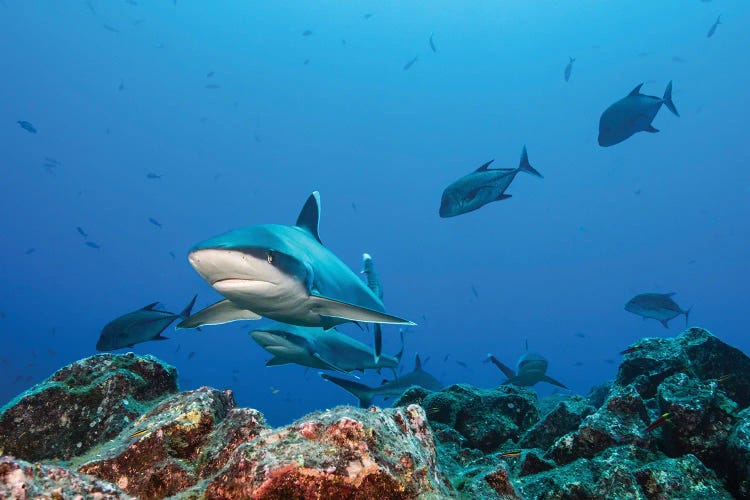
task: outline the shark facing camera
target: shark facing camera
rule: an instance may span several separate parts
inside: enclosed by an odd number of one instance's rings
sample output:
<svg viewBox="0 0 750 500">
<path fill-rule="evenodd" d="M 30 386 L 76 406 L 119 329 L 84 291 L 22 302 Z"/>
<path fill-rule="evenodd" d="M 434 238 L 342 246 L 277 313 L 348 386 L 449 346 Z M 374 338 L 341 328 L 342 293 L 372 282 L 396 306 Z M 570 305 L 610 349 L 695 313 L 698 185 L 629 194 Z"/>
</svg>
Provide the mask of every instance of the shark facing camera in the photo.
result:
<svg viewBox="0 0 750 500">
<path fill-rule="evenodd" d="M 346 322 L 353 322 L 413 325 L 411 321 L 387 313 L 380 298 L 348 267 L 332 252 L 323 245 L 319 235 L 320 199 L 318 192 L 313 192 L 304 205 L 295 225 L 266 224 L 250 226 L 227 232 L 199 243 L 189 252 L 189 261 L 201 277 L 225 298 L 178 323 L 177 328 L 189 328 L 226 323 L 239 320 L 254 320 L 263 317 L 292 325 L 329 329 Z"/>
</svg>

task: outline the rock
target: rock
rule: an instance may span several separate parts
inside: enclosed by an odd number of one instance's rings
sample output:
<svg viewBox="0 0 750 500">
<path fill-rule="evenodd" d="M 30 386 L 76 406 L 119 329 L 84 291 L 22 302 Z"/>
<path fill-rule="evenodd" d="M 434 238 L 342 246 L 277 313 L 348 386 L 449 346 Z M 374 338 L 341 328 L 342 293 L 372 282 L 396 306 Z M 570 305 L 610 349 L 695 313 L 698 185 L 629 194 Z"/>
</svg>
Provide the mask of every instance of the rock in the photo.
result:
<svg viewBox="0 0 750 500">
<path fill-rule="evenodd" d="M 547 449 L 561 436 L 578 428 L 584 417 L 594 412 L 595 408 L 589 404 L 588 399 L 580 396 L 572 396 L 558 403 L 552 410 L 547 413 L 524 434 L 519 443 L 520 448 L 536 448 Z"/>
<path fill-rule="evenodd" d="M 653 461 L 633 472 L 646 498 L 653 499 L 691 499 L 702 498 L 714 500 L 732 499 L 733 497 L 725 490 L 715 474 L 693 455 L 686 455 L 678 458 Z"/>
<path fill-rule="evenodd" d="M 603 405 L 607 398 L 613 384 L 609 381 L 602 384 L 592 387 L 587 396 L 590 403 L 593 407 L 597 409 Z"/>
<path fill-rule="evenodd" d="M 497 451 L 508 441 L 518 441 L 522 433 L 538 420 L 538 414 L 536 406 L 536 395 L 530 390 L 509 385 L 501 386 L 495 389 L 481 389 L 459 384 L 426 395 L 423 404 L 430 420 L 450 426 L 459 432 L 467 441 L 467 446 L 487 452 Z"/>
<path fill-rule="evenodd" d="M 254 440 L 241 445 L 225 467 L 206 485 L 205 496 L 213 499 L 256 498 L 410 498 L 428 494 L 448 496 L 449 490 L 438 471 L 435 443 L 421 408 L 415 404 L 404 408 L 389 409 L 340 407 L 324 412 L 314 413 L 288 426 L 264 433 Z"/>
<path fill-rule="evenodd" d="M 515 475 L 519 477 L 536 474 L 554 469 L 555 464 L 542 458 L 541 450 L 528 450 L 523 452 L 519 459 Z"/>
<path fill-rule="evenodd" d="M 726 449 L 729 435 L 737 419 L 736 415 L 737 404 L 728 398 L 720 388 L 716 381 L 704 382 L 681 373 L 670 376 L 660 384 L 657 396 L 661 414 L 668 413 L 670 421 L 662 427 L 662 438 L 659 442 L 660 447 L 668 456 L 675 457 L 692 454 L 721 475 L 725 475 L 727 470 L 727 458 Z"/>
<path fill-rule="evenodd" d="M 98 500 L 124 500 L 132 498 L 114 485 L 87 475 L 80 474 L 59 466 L 34 464 L 8 456 L 1 456 L 0 461 L 0 497 L 10 499 L 43 498 L 55 499 L 84 498 Z"/>
<path fill-rule="evenodd" d="M 212 433 L 201 451 L 197 464 L 197 473 L 199 477 L 204 478 L 214 474 L 224 467 L 241 444 L 252 440 L 259 436 L 262 431 L 267 430 L 265 420 L 262 414 L 256 410 L 247 408 L 235 408 L 230 410 L 228 414 Z"/>
<path fill-rule="evenodd" d="M 727 450 L 728 472 L 728 480 L 729 488 L 738 498 L 750 498 L 750 408 L 744 410 L 737 415 L 738 421 L 731 433 L 728 440 Z"/>
<path fill-rule="evenodd" d="M 641 434 L 647 424 L 648 414 L 643 401 L 633 385 L 623 388 L 614 387 L 605 404 L 594 413 L 585 418 L 578 429 L 558 439 L 550 448 L 544 458 L 552 459 L 559 464 L 568 464 L 579 458 L 592 458 L 604 450 L 627 442 L 642 441 Z"/>
<path fill-rule="evenodd" d="M 80 472 L 93 475 L 116 484 L 125 491 L 140 498 L 151 499 L 173 495 L 194 485 L 199 479 L 194 465 L 211 432 L 235 405 L 231 392 L 224 392 L 205 387 L 196 390 L 177 394 L 163 401 L 137 420 L 94 460 L 87 462 L 77 468 Z"/>
<path fill-rule="evenodd" d="M 147 410 L 157 400 L 177 390 L 176 369 L 150 356 L 139 356 L 130 353 L 123 355 L 103 354 L 90 357 L 74 363 L 58 371 L 51 377 L 17 397 L 0 410 L 0 451 L 30 461 L 53 458 L 65 460 L 84 453 L 92 447 L 112 439 L 134 419 Z"/>
</svg>

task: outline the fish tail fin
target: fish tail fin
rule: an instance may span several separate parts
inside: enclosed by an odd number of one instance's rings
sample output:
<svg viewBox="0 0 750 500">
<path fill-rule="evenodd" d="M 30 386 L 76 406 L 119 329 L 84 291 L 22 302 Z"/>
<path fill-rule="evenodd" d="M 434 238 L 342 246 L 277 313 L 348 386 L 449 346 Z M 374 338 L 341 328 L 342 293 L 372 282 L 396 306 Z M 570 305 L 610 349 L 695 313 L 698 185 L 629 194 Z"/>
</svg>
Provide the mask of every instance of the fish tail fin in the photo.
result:
<svg viewBox="0 0 750 500">
<path fill-rule="evenodd" d="M 721 21 L 721 16 L 720 14 L 717 18 L 716 22 L 717 26 L 719 24 L 724 24 Z"/>
<path fill-rule="evenodd" d="M 686 328 L 688 325 L 689 317 L 690 311 L 691 313 L 692 306 L 691 306 L 684 312 L 685 318 Z"/>
<path fill-rule="evenodd" d="M 570 64 L 571 63 L 575 62 L 576 59 L 570 56 L 569 57 L 570 62 L 569 60 Z"/>
<path fill-rule="evenodd" d="M 197 293 L 192 299 L 190 302 L 183 310 L 180 314 L 181 317 L 186 319 L 187 318 L 191 315 L 192 308 L 194 307 L 197 297 Z"/>
<path fill-rule="evenodd" d="M 370 387 L 360 383 L 323 373 L 319 373 L 320 376 L 326 380 L 334 383 L 353 395 L 359 399 L 360 408 L 367 408 L 371 405 L 373 396 L 373 389 Z"/>
<path fill-rule="evenodd" d="M 670 81 L 667 86 L 664 93 L 663 100 L 664 103 L 671 112 L 675 115 L 679 117 L 680 116 L 672 100 L 672 81 Z"/>
<path fill-rule="evenodd" d="M 543 178 L 542 174 L 541 174 L 535 169 L 531 166 L 529 162 L 527 152 L 525 144 L 522 150 L 522 152 L 520 161 L 518 169 L 533 175 Z"/>
</svg>

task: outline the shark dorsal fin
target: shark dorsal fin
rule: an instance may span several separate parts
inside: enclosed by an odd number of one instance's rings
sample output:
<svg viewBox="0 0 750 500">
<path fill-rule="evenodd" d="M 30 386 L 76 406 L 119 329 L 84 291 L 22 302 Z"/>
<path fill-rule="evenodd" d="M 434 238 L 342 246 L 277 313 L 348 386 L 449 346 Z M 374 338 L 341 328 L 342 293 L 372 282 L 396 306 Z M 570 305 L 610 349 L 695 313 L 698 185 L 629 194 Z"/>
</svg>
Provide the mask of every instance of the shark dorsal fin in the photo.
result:
<svg viewBox="0 0 750 500">
<path fill-rule="evenodd" d="M 484 171 L 488 170 L 489 165 L 495 160 L 493 159 L 491 160 L 490 160 L 481 166 L 475 171 L 477 172 Z"/>
<path fill-rule="evenodd" d="M 320 210 L 320 197 L 319 192 L 314 191 L 308 198 L 299 215 L 295 226 L 297 226 L 311 234 L 316 240 L 322 244 L 319 234 Z"/>
<path fill-rule="evenodd" d="M 160 302 L 155 302 L 153 303 L 152 303 L 143 307 L 142 310 L 153 310 L 159 303 Z"/>
<path fill-rule="evenodd" d="M 629 96 L 635 96 L 640 95 L 640 90 L 643 84 L 644 83 L 641 83 L 632 90 L 628 95 Z"/>
<path fill-rule="evenodd" d="M 422 365 L 420 357 L 418 354 L 416 354 L 415 359 L 415 365 L 414 372 L 421 371 L 422 369 Z"/>
</svg>

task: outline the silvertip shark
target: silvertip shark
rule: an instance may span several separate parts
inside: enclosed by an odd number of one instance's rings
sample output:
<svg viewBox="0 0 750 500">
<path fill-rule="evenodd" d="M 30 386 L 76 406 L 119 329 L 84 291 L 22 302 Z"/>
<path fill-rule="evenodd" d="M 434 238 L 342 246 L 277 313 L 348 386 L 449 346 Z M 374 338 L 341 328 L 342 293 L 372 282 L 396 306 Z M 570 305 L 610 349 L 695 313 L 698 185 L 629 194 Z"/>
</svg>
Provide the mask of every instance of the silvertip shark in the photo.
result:
<svg viewBox="0 0 750 500">
<path fill-rule="evenodd" d="M 310 195 L 302 209 L 295 225 L 264 224 L 249 226 L 227 232 L 199 243 L 188 253 L 189 262 L 203 279 L 225 298 L 179 323 L 176 328 L 192 328 L 241 320 L 254 320 L 263 317 L 289 324 L 320 327 L 327 329 L 349 321 L 356 322 L 414 325 L 411 321 L 387 314 L 382 302 L 347 265 L 322 244 L 319 234 L 320 210 L 320 194 L 316 191 Z"/>
</svg>

